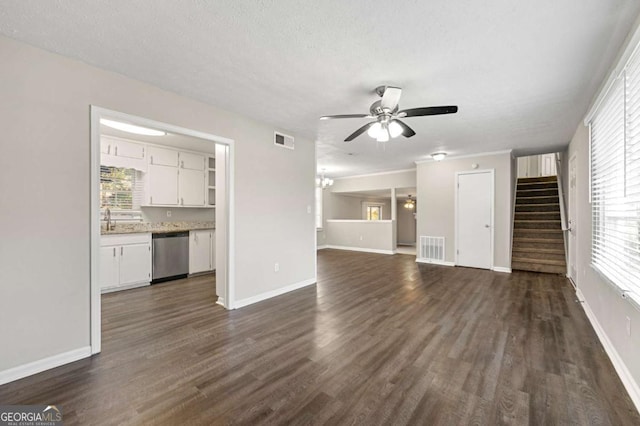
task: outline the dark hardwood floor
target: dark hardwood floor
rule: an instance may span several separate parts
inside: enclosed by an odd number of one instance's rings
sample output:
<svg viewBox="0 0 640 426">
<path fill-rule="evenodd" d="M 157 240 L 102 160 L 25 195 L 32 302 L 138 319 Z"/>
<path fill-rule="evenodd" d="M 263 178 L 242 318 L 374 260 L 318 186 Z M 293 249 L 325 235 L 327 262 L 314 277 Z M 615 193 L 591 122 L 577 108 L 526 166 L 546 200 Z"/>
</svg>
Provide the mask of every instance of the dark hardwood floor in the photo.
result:
<svg viewBox="0 0 640 426">
<path fill-rule="evenodd" d="M 575 297 L 571 286 L 562 276 L 523 272 L 504 274 L 472 269 L 417 265 L 411 255 L 390 256 L 331 250 L 319 251 L 319 284 L 229 313 L 215 304 L 213 277 L 201 277 L 103 296 L 103 352 L 99 355 L 0 387 L 0 404 L 57 404 L 63 408 L 65 424 L 286 424 L 443 425 L 472 424 L 557 425 L 572 424 L 639 425 L 640 419 Z"/>
</svg>

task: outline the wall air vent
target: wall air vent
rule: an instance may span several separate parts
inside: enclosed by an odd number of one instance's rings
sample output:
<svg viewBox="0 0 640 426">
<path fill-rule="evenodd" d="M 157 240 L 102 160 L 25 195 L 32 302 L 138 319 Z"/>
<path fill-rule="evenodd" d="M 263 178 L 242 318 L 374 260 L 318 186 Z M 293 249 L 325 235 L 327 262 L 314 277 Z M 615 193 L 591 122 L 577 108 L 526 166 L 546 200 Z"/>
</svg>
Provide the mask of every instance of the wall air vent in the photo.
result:
<svg viewBox="0 0 640 426">
<path fill-rule="evenodd" d="M 278 132 L 274 132 L 274 145 L 290 149 L 294 149 L 294 138 L 291 136 L 283 134 Z"/>
<path fill-rule="evenodd" d="M 420 236 L 419 254 L 418 258 L 424 262 L 435 263 L 443 263 L 445 259 L 445 241 L 444 237 L 428 236 Z"/>
</svg>

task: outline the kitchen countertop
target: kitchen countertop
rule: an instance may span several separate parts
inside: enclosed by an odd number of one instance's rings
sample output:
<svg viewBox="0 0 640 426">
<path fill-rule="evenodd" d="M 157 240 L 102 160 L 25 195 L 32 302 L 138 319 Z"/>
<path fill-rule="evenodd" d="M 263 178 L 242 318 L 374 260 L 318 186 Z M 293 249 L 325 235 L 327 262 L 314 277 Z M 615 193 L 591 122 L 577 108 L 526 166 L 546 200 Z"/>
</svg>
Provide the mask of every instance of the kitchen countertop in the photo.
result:
<svg viewBox="0 0 640 426">
<path fill-rule="evenodd" d="M 114 230 L 106 231 L 106 224 L 101 221 L 101 235 L 127 234 L 138 233 L 150 233 L 179 232 L 195 230 L 215 229 L 215 224 L 212 220 L 211 222 L 170 222 L 148 223 L 139 222 L 131 223 L 117 223 Z"/>
</svg>

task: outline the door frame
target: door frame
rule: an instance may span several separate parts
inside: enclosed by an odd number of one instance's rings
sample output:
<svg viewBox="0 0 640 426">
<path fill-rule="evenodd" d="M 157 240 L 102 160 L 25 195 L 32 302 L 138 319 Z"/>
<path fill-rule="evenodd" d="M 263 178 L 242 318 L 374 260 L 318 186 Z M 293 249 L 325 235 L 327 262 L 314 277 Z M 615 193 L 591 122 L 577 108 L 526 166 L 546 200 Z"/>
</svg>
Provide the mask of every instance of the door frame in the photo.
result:
<svg viewBox="0 0 640 426">
<path fill-rule="evenodd" d="M 455 194 L 454 213 L 455 217 L 454 222 L 454 244 L 455 264 L 458 265 L 459 261 L 459 257 L 458 253 L 459 247 L 458 235 L 459 223 L 459 210 L 458 206 L 459 188 L 459 176 L 465 175 L 485 173 L 489 173 L 491 180 L 490 197 L 491 201 L 490 226 L 491 230 L 490 237 L 490 255 L 491 261 L 489 270 L 494 270 L 494 249 L 495 227 L 495 169 L 484 169 L 482 170 L 461 171 L 455 173 L 455 179 L 454 184 Z"/>
<path fill-rule="evenodd" d="M 100 192 L 99 188 L 100 176 L 100 119 L 103 115 L 111 119 L 127 121 L 143 126 L 165 131 L 208 140 L 216 145 L 221 144 L 227 146 L 226 171 L 226 179 L 227 202 L 224 208 L 227 219 L 222 226 L 226 234 L 226 275 L 224 305 L 226 309 L 234 309 L 235 293 L 235 217 L 234 211 L 235 187 L 234 177 L 235 151 L 234 140 L 182 127 L 92 105 L 90 105 L 90 343 L 92 355 L 101 352 L 101 295 L 99 279 L 100 221 Z"/>
<path fill-rule="evenodd" d="M 577 214 L 577 183 L 578 171 L 577 152 L 573 152 L 575 153 L 571 156 L 567 165 L 567 187 L 568 193 L 567 220 L 569 227 L 567 238 L 567 256 L 568 254 L 567 276 L 577 288 L 577 269 L 576 269 L 575 274 L 576 276 L 572 276 L 572 262 L 575 266 L 577 255 L 577 245 L 576 241 L 572 242 L 573 235 L 575 235 L 574 230 L 576 226 L 576 217 L 572 217 Z M 571 183 L 571 166 L 573 162 L 575 165 L 575 172 L 576 186 L 572 190 Z M 574 211 L 572 216 L 572 206 Z"/>
</svg>

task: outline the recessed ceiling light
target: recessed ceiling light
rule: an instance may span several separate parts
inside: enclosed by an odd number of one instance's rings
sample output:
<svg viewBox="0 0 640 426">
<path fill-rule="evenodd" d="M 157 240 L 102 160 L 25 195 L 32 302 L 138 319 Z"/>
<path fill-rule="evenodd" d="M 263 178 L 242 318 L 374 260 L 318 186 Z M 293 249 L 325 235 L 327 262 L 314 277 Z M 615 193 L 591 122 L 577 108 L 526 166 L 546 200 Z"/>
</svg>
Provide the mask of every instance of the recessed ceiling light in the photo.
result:
<svg viewBox="0 0 640 426">
<path fill-rule="evenodd" d="M 431 154 L 431 156 L 435 161 L 439 161 L 443 160 L 446 156 L 447 154 L 443 152 L 439 152 Z"/>
<path fill-rule="evenodd" d="M 108 127 L 127 132 L 141 135 L 152 136 L 162 136 L 166 135 L 166 132 L 148 128 L 134 125 L 126 123 L 101 118 L 100 123 Z"/>
</svg>

